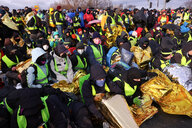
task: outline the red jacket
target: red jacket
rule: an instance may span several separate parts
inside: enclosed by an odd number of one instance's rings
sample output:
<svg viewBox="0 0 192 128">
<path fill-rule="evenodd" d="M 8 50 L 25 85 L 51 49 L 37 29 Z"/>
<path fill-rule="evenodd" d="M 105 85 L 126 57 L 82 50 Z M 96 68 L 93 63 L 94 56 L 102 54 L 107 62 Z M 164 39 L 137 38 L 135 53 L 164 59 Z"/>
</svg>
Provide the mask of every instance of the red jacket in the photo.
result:
<svg viewBox="0 0 192 128">
<path fill-rule="evenodd" d="M 87 24 L 87 22 L 94 20 L 94 17 L 91 13 L 89 14 L 86 13 L 91 10 L 87 9 L 86 12 L 83 17 L 85 22 L 85 27 Z"/>
</svg>

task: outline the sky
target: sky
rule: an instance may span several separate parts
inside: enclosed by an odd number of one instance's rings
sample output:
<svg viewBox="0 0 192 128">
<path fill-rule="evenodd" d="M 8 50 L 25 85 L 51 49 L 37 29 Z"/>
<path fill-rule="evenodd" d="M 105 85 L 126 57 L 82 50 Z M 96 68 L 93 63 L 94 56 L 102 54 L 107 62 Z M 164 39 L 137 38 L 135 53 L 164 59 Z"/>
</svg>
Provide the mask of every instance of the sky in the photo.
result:
<svg viewBox="0 0 192 128">
<path fill-rule="evenodd" d="M 55 1 L 61 1 L 59 0 L 0 0 L 0 5 L 4 5 L 9 7 L 11 9 L 16 8 L 16 9 L 20 8 L 24 8 L 26 5 L 29 6 L 40 5 L 38 6 L 42 9 L 47 9 L 51 6 L 49 5 Z M 124 4 L 125 7 L 126 3 L 128 5 L 136 5 L 137 8 L 145 7 L 145 8 L 149 7 L 149 5 L 148 0 L 113 0 L 112 1 L 114 5 L 121 4 L 121 3 Z M 172 0 L 168 3 L 167 3 L 166 7 L 169 8 L 167 7 L 173 8 L 177 8 L 181 6 L 184 6 L 184 3 L 189 0 Z M 163 8 L 164 4 L 163 5 L 164 1 L 165 0 L 159 0 L 159 8 L 157 8 L 157 0 L 149 0 L 149 1 L 153 3 L 153 8 L 155 8 L 159 9 Z"/>
</svg>

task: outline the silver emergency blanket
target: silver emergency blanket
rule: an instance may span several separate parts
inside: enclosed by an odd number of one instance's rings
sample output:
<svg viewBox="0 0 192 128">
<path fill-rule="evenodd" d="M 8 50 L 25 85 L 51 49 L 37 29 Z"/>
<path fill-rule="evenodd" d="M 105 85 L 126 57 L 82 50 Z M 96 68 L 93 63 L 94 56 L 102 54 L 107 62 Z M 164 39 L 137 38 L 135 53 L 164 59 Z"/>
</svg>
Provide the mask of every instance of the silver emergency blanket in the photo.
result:
<svg viewBox="0 0 192 128">
<path fill-rule="evenodd" d="M 164 68 L 163 72 L 167 75 L 173 79 L 177 79 L 175 80 L 179 82 L 179 84 L 180 84 L 188 91 L 192 90 L 192 71 L 190 67 L 185 66 L 181 66 L 177 64 L 173 64 L 169 66 L 165 68 Z"/>
</svg>

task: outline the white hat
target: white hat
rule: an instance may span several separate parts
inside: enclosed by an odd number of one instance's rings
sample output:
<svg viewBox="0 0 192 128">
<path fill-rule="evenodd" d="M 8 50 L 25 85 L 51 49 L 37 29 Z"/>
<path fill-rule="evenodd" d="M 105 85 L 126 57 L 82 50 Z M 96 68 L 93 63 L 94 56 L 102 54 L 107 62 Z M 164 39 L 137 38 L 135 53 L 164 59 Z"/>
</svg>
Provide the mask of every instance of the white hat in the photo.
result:
<svg viewBox="0 0 192 128">
<path fill-rule="evenodd" d="M 32 62 L 34 62 L 35 63 L 38 58 L 43 55 L 47 53 L 41 48 L 36 48 L 34 49 L 33 49 L 31 53 L 32 55 Z"/>
</svg>

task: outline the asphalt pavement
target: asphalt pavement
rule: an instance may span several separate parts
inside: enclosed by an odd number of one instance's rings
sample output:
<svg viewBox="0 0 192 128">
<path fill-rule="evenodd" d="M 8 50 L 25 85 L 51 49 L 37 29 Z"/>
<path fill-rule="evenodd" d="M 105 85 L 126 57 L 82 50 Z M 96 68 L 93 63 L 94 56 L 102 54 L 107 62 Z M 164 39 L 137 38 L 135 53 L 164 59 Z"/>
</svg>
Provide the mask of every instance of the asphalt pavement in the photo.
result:
<svg viewBox="0 0 192 128">
<path fill-rule="evenodd" d="M 141 128 L 192 128 L 192 118 L 188 117 L 189 116 L 180 115 L 176 115 L 168 114 L 162 111 L 162 110 L 159 106 L 155 106 L 158 107 L 159 112 L 150 119 L 146 120 L 140 127 Z"/>
</svg>

